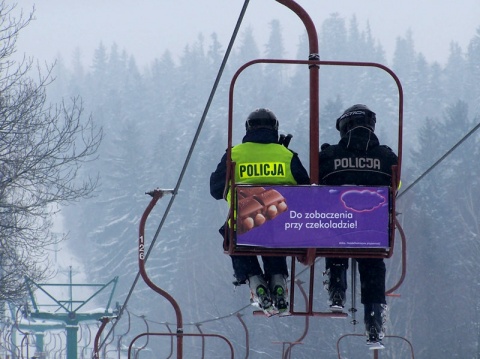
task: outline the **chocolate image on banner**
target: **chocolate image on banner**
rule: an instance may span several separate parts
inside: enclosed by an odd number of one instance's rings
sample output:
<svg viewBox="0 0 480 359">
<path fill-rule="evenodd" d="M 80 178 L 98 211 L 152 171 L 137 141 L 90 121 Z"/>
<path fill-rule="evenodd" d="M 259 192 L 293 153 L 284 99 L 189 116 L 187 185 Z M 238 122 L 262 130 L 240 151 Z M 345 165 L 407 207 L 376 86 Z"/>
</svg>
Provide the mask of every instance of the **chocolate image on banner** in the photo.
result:
<svg viewBox="0 0 480 359">
<path fill-rule="evenodd" d="M 262 187 L 250 187 L 248 188 L 243 188 L 239 191 L 237 227 L 237 233 L 242 234 L 247 232 L 254 228 L 262 225 L 267 221 L 273 219 L 288 209 L 285 198 L 277 191 L 273 189 L 266 190 Z"/>
<path fill-rule="evenodd" d="M 241 198 L 245 198 L 250 197 L 254 195 L 262 193 L 266 191 L 265 188 L 261 187 L 243 187 L 238 190 L 238 193 Z"/>
</svg>

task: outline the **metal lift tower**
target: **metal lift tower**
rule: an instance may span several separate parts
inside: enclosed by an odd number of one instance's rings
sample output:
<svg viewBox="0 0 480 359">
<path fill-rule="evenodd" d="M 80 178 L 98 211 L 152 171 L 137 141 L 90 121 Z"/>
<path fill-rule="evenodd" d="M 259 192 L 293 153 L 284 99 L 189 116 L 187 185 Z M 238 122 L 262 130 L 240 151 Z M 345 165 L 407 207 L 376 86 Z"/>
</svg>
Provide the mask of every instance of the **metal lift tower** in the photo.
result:
<svg viewBox="0 0 480 359">
<path fill-rule="evenodd" d="M 105 284 L 74 284 L 72 281 L 72 272 L 70 267 L 69 284 L 64 284 L 36 283 L 28 278 L 25 278 L 31 301 L 32 309 L 28 315 L 33 319 L 37 319 L 54 322 L 60 322 L 65 324 L 67 343 L 67 354 L 66 359 L 77 359 L 77 335 L 80 322 L 91 321 L 97 321 L 105 317 L 111 318 L 116 317 L 116 310 L 110 308 L 114 292 L 118 281 L 118 276 Z M 98 295 L 111 286 L 111 290 L 107 303 L 104 308 L 86 311 L 86 306 Z M 41 303 L 37 300 L 36 295 L 43 298 Z M 65 291 L 68 291 L 68 298 L 64 300 Z M 74 292 L 78 297 L 74 299 Z M 94 290 L 87 290 L 92 287 Z"/>
</svg>

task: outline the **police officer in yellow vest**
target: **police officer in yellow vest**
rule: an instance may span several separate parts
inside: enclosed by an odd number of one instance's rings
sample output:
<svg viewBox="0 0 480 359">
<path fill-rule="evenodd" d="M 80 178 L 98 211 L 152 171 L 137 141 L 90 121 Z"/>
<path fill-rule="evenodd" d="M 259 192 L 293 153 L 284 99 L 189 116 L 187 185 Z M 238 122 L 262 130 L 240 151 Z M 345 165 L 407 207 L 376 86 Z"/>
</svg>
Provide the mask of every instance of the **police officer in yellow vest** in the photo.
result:
<svg viewBox="0 0 480 359">
<path fill-rule="evenodd" d="M 241 144 L 234 146 L 231 151 L 232 161 L 236 162 L 235 173 L 235 183 L 264 185 L 285 184 L 309 184 L 309 176 L 296 153 L 279 143 L 278 128 L 279 123 L 273 112 L 263 107 L 252 111 L 245 122 L 246 132 Z M 231 255 L 236 285 L 249 283 L 253 299 L 267 314 L 286 311 L 288 306 L 286 298 L 286 279 L 289 275 L 285 257 L 262 256 L 264 271 L 262 271 L 257 256 L 237 256 Z M 226 155 L 225 153 L 215 171 L 210 176 L 210 193 L 216 199 L 230 199 L 229 195 L 225 196 L 226 178 Z M 219 231 L 223 236 L 225 231 L 223 226 Z M 224 246 L 228 244 L 228 238 L 225 238 Z"/>
</svg>

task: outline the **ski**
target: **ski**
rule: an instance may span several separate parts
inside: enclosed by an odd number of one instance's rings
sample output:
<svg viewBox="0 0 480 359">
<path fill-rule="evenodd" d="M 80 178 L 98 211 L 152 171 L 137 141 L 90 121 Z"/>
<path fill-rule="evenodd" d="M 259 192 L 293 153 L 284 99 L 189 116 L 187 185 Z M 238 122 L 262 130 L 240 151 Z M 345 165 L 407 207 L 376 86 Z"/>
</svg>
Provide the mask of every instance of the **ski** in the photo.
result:
<svg viewBox="0 0 480 359">
<path fill-rule="evenodd" d="M 284 317 L 291 316 L 291 313 L 287 310 L 285 311 L 281 311 L 278 313 L 279 317 Z"/>
<path fill-rule="evenodd" d="M 344 309 L 344 307 L 339 305 L 330 305 L 330 310 L 335 313 L 343 313 Z"/>
<path fill-rule="evenodd" d="M 373 342 L 371 342 L 367 340 L 367 346 L 368 346 L 370 350 L 378 350 L 383 349 L 385 348 L 381 341 Z"/>
<path fill-rule="evenodd" d="M 260 310 L 265 316 L 270 317 L 279 314 L 279 312 L 277 308 L 275 306 L 271 305 L 265 308 L 264 308 L 261 306 L 257 298 L 259 297 L 252 297 L 250 300 L 252 306 L 259 308 Z"/>
<path fill-rule="evenodd" d="M 253 312 L 254 315 L 258 315 L 262 316 L 271 317 L 279 314 L 278 310 L 275 308 L 268 308 L 264 309 L 255 304 L 251 304 L 254 306 L 260 309 Z"/>
</svg>

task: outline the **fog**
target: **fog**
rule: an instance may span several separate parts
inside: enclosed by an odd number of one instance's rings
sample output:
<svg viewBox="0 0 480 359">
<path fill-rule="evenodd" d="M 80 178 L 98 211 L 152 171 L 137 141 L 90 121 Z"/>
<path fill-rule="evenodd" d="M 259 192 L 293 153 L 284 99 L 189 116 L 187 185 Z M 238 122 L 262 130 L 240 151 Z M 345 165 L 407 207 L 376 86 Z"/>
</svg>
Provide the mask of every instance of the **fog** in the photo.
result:
<svg viewBox="0 0 480 359">
<path fill-rule="evenodd" d="M 77 46 L 81 51 L 84 61 L 89 62 L 94 48 L 102 41 L 108 48 L 113 42 L 135 56 L 139 65 L 148 64 L 168 49 L 174 54 L 181 53 L 186 44 L 194 42 L 200 33 L 207 37 L 216 32 L 222 44 L 227 44 L 244 2 L 239 0 L 204 0 L 200 1 L 182 0 L 144 0 L 138 1 L 116 0 L 46 0 L 42 1 L 22 0 L 18 5 L 18 10 L 28 13 L 35 7 L 35 21 L 23 31 L 18 43 L 19 56 L 25 54 L 50 63 L 60 55 L 68 62 Z M 460 2 L 445 0 L 404 1 L 372 0 L 361 2 L 353 0 L 333 1 L 315 1 L 299 0 L 299 4 L 306 10 L 318 26 L 333 12 L 348 20 L 354 15 L 363 28 L 369 23 L 375 38 L 381 43 L 390 59 L 394 50 L 396 38 L 411 30 L 418 50 L 423 53 L 428 61 L 446 62 L 451 41 L 457 41 L 464 50 L 475 33 L 480 15 L 480 3 L 476 0 L 464 0 Z M 273 0 L 251 0 L 242 26 L 252 26 L 255 30 L 259 44 L 265 44 L 271 19 L 279 19 L 284 28 L 286 47 L 290 52 L 287 56 L 294 56 L 299 35 L 304 31 L 303 25 L 290 10 Z"/>
<path fill-rule="evenodd" d="M 210 34 L 217 33 L 219 42 L 225 50 L 243 4 L 242 0 L 100 0 L 21 0 L 16 11 L 28 14 L 35 6 L 35 20 L 20 33 L 16 57 L 28 56 L 42 63 L 50 64 L 59 58 L 63 59 L 51 91 L 54 99 L 79 95 L 85 100 L 86 110 L 108 132 L 99 159 L 87 165 L 86 172 L 99 173 L 104 185 L 95 197 L 65 208 L 64 223 L 58 222 L 53 231 L 68 233 L 69 240 L 61 243 L 56 250 L 55 262 L 61 269 L 55 281 L 64 282 L 64 269 L 72 265 L 76 282 L 84 281 L 76 273 L 88 274 L 86 281 L 99 283 L 121 276 L 115 300 L 122 304 L 138 271 L 135 250 L 139 218 L 149 199 L 143 192 L 155 186 L 173 188 L 217 70 L 203 51 L 184 52 L 186 45 L 198 43 L 199 33 L 205 37 L 203 50 L 211 43 Z M 178 196 L 149 262 L 149 272 L 155 275 L 155 281 L 177 299 L 185 315 L 185 327 L 191 333 L 200 322 L 206 332 L 225 333 L 234 341 L 236 353 L 244 354 L 244 334 L 234 313 L 242 312 L 250 332 L 252 358 L 271 358 L 280 353 L 279 338 L 291 341 L 310 324 L 310 333 L 296 350 L 296 358 L 312 358 L 312 351 L 333 359 L 337 337 L 353 330 L 360 334 L 363 329 L 352 328 L 351 321 L 331 318 L 307 322 L 300 318 L 272 318 L 268 321 L 252 316 L 246 285 L 233 292 L 230 259 L 222 253 L 218 228 L 223 222 L 227 208 L 225 202 L 213 201 L 208 192 L 208 178 L 226 147 L 226 84 L 221 84 Z M 408 241 L 408 272 L 400 293 L 389 300 L 390 310 L 389 334 L 404 336 L 414 343 L 416 352 L 424 358 L 452 358 L 454 353 L 478 354 L 480 319 L 478 273 L 477 217 L 465 210 L 465 198 L 478 191 L 478 161 L 467 162 L 478 155 L 478 144 L 467 143 L 429 177 L 400 201 L 398 208 Z M 477 0 L 464 0 L 461 7 L 446 0 L 404 1 L 369 0 L 362 3 L 351 0 L 341 1 L 297 0 L 313 18 L 321 37 L 321 25 L 335 12 L 348 24 L 354 14 L 362 31 L 369 25 L 372 36 L 383 47 L 387 61 L 395 60 L 406 93 L 404 151 L 418 150 L 417 157 L 405 156 L 401 179 L 405 188 L 478 122 L 478 73 L 471 71 L 480 56 L 474 51 L 469 52 L 471 63 L 458 61 L 441 68 L 433 63 L 447 64 L 451 41 L 458 43 L 463 50 L 462 59 L 480 24 L 480 6 Z M 302 81 L 291 81 L 286 92 L 270 91 L 271 78 L 266 71 L 257 81 L 245 81 L 237 109 L 249 109 L 258 98 L 282 116 L 281 130 L 296 134 L 291 146 L 307 159 L 307 132 Z M 386 138 L 392 104 L 387 89 L 369 85 L 383 82 L 362 74 L 345 77 L 333 72 L 322 74 L 322 105 L 341 93 L 342 106 L 357 98 L 359 89 L 377 111 L 377 132 Z M 295 57 L 303 26 L 292 12 L 274 0 L 251 0 L 241 30 L 251 25 L 258 46 L 263 51 L 271 31 L 270 21 L 279 19 L 288 53 L 283 57 Z M 172 317 L 171 307 L 159 300 L 140 280 L 127 309 L 138 317 L 132 335 L 144 329 L 139 314 L 155 319 L 162 332 Z M 121 57 L 116 50 L 124 50 L 136 60 L 136 66 L 124 61 L 110 72 L 92 64 L 93 52 L 104 44 L 113 63 Z M 394 57 L 397 37 L 404 37 L 410 30 L 416 51 L 425 55 L 426 65 L 414 51 Z M 395 283 L 400 272 L 400 247 L 388 262 L 388 285 Z M 152 212 L 146 237 L 149 242 L 167 203 L 165 197 Z M 315 305 L 325 309 L 326 302 L 321 273 L 323 264 L 318 264 Z M 67 70 L 77 48 L 81 51 L 85 73 Z M 368 351 L 361 342 L 361 349 L 351 345 L 344 351 L 363 359 Z M 151 65 L 168 50 L 181 64 L 177 67 L 164 60 Z M 356 58 L 358 51 L 348 47 L 336 56 Z M 325 128 L 329 139 L 338 137 L 332 121 Z M 390 344 L 385 352 L 406 352 L 408 348 Z M 130 327 L 130 317 L 124 314 L 118 328 Z M 340 113 L 338 108 L 321 118 L 335 119 L 333 112 Z M 233 53 L 229 62 L 244 60 Z M 478 213 L 478 204 L 472 203 L 472 213 Z M 211 357 L 217 346 L 211 346 L 207 357 Z M 339 43 L 335 37 L 325 43 Z M 285 89 L 282 82 L 276 89 Z"/>
</svg>

